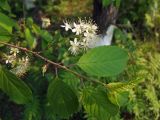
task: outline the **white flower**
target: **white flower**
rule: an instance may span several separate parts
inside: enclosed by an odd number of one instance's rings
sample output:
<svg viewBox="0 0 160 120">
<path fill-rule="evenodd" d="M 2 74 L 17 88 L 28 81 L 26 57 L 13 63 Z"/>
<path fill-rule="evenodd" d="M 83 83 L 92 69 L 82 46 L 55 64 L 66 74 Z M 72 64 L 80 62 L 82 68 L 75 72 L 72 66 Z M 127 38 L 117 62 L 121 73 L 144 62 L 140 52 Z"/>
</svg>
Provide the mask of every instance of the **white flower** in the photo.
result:
<svg viewBox="0 0 160 120">
<path fill-rule="evenodd" d="M 71 25 L 67 22 L 64 22 L 64 25 L 61 25 L 61 27 L 65 28 L 65 31 L 69 31 L 67 30 L 72 29 Z"/>
<path fill-rule="evenodd" d="M 11 63 L 11 64 L 16 61 L 16 56 L 12 55 L 8 55 L 7 57 L 6 55 L 6 62 L 5 60 L 6 64 Z"/>
<path fill-rule="evenodd" d="M 84 37 L 88 38 L 92 38 L 92 37 L 96 36 L 96 34 L 88 32 L 84 32 Z"/>
<path fill-rule="evenodd" d="M 97 28 L 97 26 L 96 25 L 88 24 L 87 26 L 86 24 L 85 32 L 89 33 L 96 34 Z"/>
<path fill-rule="evenodd" d="M 19 52 L 20 51 L 16 48 L 11 48 L 10 53 L 11 55 L 12 53 L 15 57 Z"/>
<path fill-rule="evenodd" d="M 10 63 L 10 62 L 7 58 L 6 63 L 6 64 Z"/>
<path fill-rule="evenodd" d="M 94 48 L 99 46 L 110 45 L 111 45 L 113 36 L 113 34 L 115 27 L 114 25 L 110 25 L 106 31 L 106 33 L 105 34 L 101 34 L 97 35 L 97 32 L 98 28 L 96 24 L 95 24 L 90 20 L 83 20 L 79 19 L 78 22 L 74 22 L 70 24 L 66 22 L 65 25 L 60 26 L 63 27 L 64 27 L 67 32 L 69 29 L 73 31 L 72 32 L 76 34 L 76 39 L 75 37 L 74 41 L 70 41 L 70 45 L 71 45 L 69 49 L 71 52 L 71 53 L 75 55 L 82 51 L 85 51 L 89 49 L 90 48 Z"/>
<path fill-rule="evenodd" d="M 80 47 L 80 42 L 77 41 L 77 38 L 75 38 L 74 41 L 70 41 L 71 47 L 68 49 L 72 52 L 71 53 L 75 55 L 78 54 Z"/>
<path fill-rule="evenodd" d="M 88 48 L 88 43 L 87 39 L 83 39 L 83 41 L 81 43 L 81 49 L 82 47 L 85 52 Z"/>
<path fill-rule="evenodd" d="M 51 24 L 51 22 L 49 18 L 42 18 L 42 28 L 46 28 L 50 26 Z"/>
<path fill-rule="evenodd" d="M 82 33 L 82 29 L 80 24 L 76 24 L 75 22 L 73 23 L 74 27 L 72 30 L 72 32 L 76 33 L 76 35 L 80 35 Z"/>
<path fill-rule="evenodd" d="M 93 30 L 97 31 L 98 27 L 94 24 L 92 25 L 91 26 L 92 30 Z"/>
<path fill-rule="evenodd" d="M 18 64 L 17 66 L 12 69 L 11 68 L 11 72 L 17 75 L 17 76 L 21 76 L 25 74 L 29 68 L 29 64 L 30 65 L 28 56 L 25 56 L 27 57 L 23 57 L 22 59 L 19 59 Z"/>
</svg>

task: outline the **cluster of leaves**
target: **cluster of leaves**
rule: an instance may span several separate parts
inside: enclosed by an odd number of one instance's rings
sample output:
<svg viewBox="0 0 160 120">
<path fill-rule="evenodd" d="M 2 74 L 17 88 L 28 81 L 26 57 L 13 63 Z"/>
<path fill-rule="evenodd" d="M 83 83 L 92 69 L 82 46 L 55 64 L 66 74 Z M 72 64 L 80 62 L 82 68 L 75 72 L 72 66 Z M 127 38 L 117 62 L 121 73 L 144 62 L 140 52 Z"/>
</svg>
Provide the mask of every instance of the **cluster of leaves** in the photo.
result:
<svg viewBox="0 0 160 120">
<path fill-rule="evenodd" d="M 160 19 L 160 13 L 159 15 L 160 9 L 160 4 L 158 0 L 154 0 L 156 1 L 153 1 L 149 4 L 151 4 L 149 8 L 149 9 L 145 15 L 146 22 L 145 23 L 147 27 L 150 34 L 150 38 L 154 38 L 153 37 L 157 39 L 157 41 L 158 41 L 160 37 L 159 33 L 160 25 L 160 21 L 159 23 Z"/>
<path fill-rule="evenodd" d="M 149 32 L 152 33 L 153 28 L 158 34 L 159 18 L 158 11 L 154 17 L 152 15 L 153 6 L 158 0 L 153 1 L 147 0 L 140 0 L 136 1 L 124 0 L 123 2 L 120 0 L 103 0 L 103 5 L 106 6 L 113 4 L 119 8 L 120 18 L 118 21 L 128 28 L 124 30 L 116 29 L 114 38 L 119 47 L 115 46 L 103 46 L 92 49 L 86 53 L 75 57 L 69 54 L 68 49 L 70 40 L 67 34 L 50 28 L 43 29 L 40 24 L 35 24 L 34 19 L 28 15 L 29 11 L 26 10 L 21 1 L 13 0 L 1 0 L 0 5 L 0 43 L 2 42 L 14 44 L 28 49 L 40 54 L 50 60 L 59 63 L 68 67 L 72 72 L 65 71 L 56 67 L 51 64 L 41 60 L 29 53 L 23 52 L 20 54 L 29 56 L 31 65 L 25 75 L 18 77 L 10 71 L 11 67 L 10 65 L 5 65 L 4 55 L 8 54 L 9 47 L 0 44 L 0 95 L 0 99 L 4 99 L 15 102 L 17 105 L 20 104 L 21 110 L 21 119 L 30 120 L 38 120 L 43 119 L 50 120 L 69 119 L 75 115 L 78 111 L 82 112 L 81 119 L 96 120 L 121 120 L 123 115 L 122 113 L 127 111 L 134 115 L 136 120 L 144 119 L 148 120 L 154 117 L 154 119 L 158 120 L 160 111 L 159 99 L 160 79 L 159 61 L 160 57 L 157 51 L 150 51 L 156 46 L 154 45 L 150 49 L 151 44 L 140 45 L 140 48 L 135 50 L 135 43 L 133 40 L 133 25 L 137 26 L 146 23 L 147 27 L 149 26 Z M 59 19 L 52 10 L 61 11 L 62 13 L 65 11 L 64 6 L 68 5 L 68 1 L 63 0 L 47 1 L 39 0 L 34 3 L 38 3 L 39 7 L 52 16 L 52 23 Z M 13 119 L 14 114 L 10 110 L 9 103 L 4 104 L 0 103 L 2 110 L 0 108 L 0 119 L 6 120 Z M 146 81 L 134 89 L 132 89 L 136 84 L 144 80 Z M 19 19 L 21 13 L 24 15 L 25 19 Z M 126 66 L 128 58 L 128 52 L 130 57 L 128 66 Z M 67 11 L 67 15 L 71 13 Z"/>
<path fill-rule="evenodd" d="M 88 119 L 95 119 L 99 120 L 114 119 L 117 117 L 121 103 L 123 100 L 121 93 L 115 92 L 118 87 L 119 90 L 122 86 L 122 89 L 133 84 L 129 82 L 124 82 L 112 83 L 108 81 L 108 78 L 119 75 L 126 67 L 128 59 L 128 55 L 127 51 L 119 47 L 115 46 L 103 46 L 95 48 L 90 50 L 86 53 L 77 57 L 73 57 L 69 54 L 67 49 L 69 42 L 68 38 L 61 35 L 60 31 L 50 31 L 46 29 L 42 29 L 39 25 L 35 24 L 32 18 L 28 17 L 23 19 L 17 20 L 18 18 L 9 10 L 11 9 L 7 1 L 3 0 L 3 4 L 0 10 L 0 28 L 1 57 L 0 59 L 1 63 L 0 68 L 0 89 L 9 96 L 10 100 L 18 104 L 24 105 L 24 119 L 31 120 L 38 120 L 43 118 L 50 120 L 61 119 L 65 118 L 67 119 L 80 110 L 83 109 Z M 25 72 L 27 74 L 19 78 L 14 74 L 10 72 L 10 65 L 4 65 L 5 59 L 3 58 L 4 54 L 7 55 L 8 47 L 3 44 L 4 42 L 6 43 L 15 44 L 24 48 L 22 51 L 22 55 L 29 55 L 31 65 L 29 70 Z M 67 71 L 65 71 L 60 69 L 50 63 L 47 59 L 54 61 L 63 65 L 70 66 L 70 64 L 74 64 L 74 66 L 69 68 L 65 67 L 61 67 Z M 33 53 L 40 54 L 45 57 L 46 57 L 45 61 L 40 60 L 31 53 L 26 53 L 26 48 L 30 50 L 35 51 Z M 43 72 L 41 69 L 44 65 L 47 67 Z M 2 115 L 2 119 L 8 119 L 6 117 Z M 42 71 L 44 74 L 42 75 Z"/>
<path fill-rule="evenodd" d="M 142 43 L 139 48 L 135 51 L 135 56 L 137 56 L 136 64 L 139 66 L 139 73 L 141 74 L 136 75 L 138 79 L 140 76 L 144 76 L 140 79 L 144 79 L 142 80 L 145 81 L 138 86 L 137 85 L 136 89 L 129 91 L 133 94 L 130 94 L 131 101 L 128 105 L 127 107 L 129 111 L 134 113 L 135 114 L 135 118 L 136 120 L 143 119 L 148 120 L 152 118 L 153 119 L 158 120 L 160 117 L 160 104 L 159 100 L 160 96 L 159 92 L 160 88 L 159 84 L 160 82 L 160 71 L 159 66 L 160 68 L 160 62 L 159 60 L 160 54 L 155 47 L 155 43 L 151 42 L 147 43 Z"/>
</svg>

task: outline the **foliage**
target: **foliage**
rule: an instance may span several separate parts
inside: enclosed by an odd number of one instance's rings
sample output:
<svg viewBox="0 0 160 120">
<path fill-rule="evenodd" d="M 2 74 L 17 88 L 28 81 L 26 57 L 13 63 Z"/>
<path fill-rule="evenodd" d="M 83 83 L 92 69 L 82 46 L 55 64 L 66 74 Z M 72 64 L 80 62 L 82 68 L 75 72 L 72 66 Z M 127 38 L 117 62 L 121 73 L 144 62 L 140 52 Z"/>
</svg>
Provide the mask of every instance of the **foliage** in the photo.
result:
<svg viewBox="0 0 160 120">
<path fill-rule="evenodd" d="M 19 79 L 13 74 L 7 70 L 1 67 L 3 66 L 0 66 L 0 67 L 0 87 L 3 91 L 9 95 L 12 100 L 19 104 L 23 104 L 27 103 L 32 100 L 32 93 L 28 86 L 21 80 Z"/>
<path fill-rule="evenodd" d="M 123 114 L 125 111 L 129 114 L 134 114 L 133 120 L 148 120 L 152 118 L 156 120 L 160 119 L 159 89 L 160 91 L 160 69 L 160 55 L 158 49 L 154 48 L 159 45 L 159 8 L 154 6 L 159 5 L 158 0 L 153 1 L 145 0 L 134 1 L 126 0 L 103 0 L 102 2 L 105 8 L 112 4 L 116 6 L 119 10 L 120 15 L 117 23 L 122 25 L 117 25 L 114 36 L 114 41 L 111 46 L 101 46 L 93 48 L 89 47 L 78 54 L 74 57 L 69 51 L 72 43 L 72 52 L 77 46 L 82 49 L 82 40 L 92 31 L 97 38 L 97 29 L 90 20 L 88 24 L 84 24 L 89 20 L 75 20 L 72 25 L 72 28 L 66 29 L 61 20 L 69 15 L 80 16 L 82 11 L 86 14 L 91 11 L 85 9 L 82 6 L 85 2 L 80 0 L 81 5 L 76 0 L 72 2 L 64 0 L 34 0 L 36 1 L 28 0 L 23 1 L 11 0 L 1 0 L 0 5 L 0 91 L 0 100 L 6 99 L 3 105 L 0 101 L 0 115 L 0 119 L 7 120 L 13 119 L 36 120 L 50 120 L 73 119 L 77 113 L 82 118 L 90 120 L 119 120 L 126 119 Z M 152 37 L 156 39 L 155 44 L 138 44 L 139 41 L 133 41 L 138 36 L 135 31 L 145 31 L 145 33 L 154 34 Z M 84 25 L 83 31 L 81 35 L 75 30 L 80 30 L 77 21 Z M 19 117 L 16 116 L 17 108 L 20 108 Z M 63 31 L 59 26 L 64 26 L 67 32 Z M 87 0 L 88 6 L 92 2 Z M 15 111 L 10 110 L 11 105 Z M 72 10 L 70 6 L 77 8 Z M 142 39 L 148 39 L 145 35 Z M 90 29 L 94 27 L 94 32 Z M 77 42 L 79 38 L 81 42 Z M 126 10 L 130 12 L 125 13 Z M 136 86 L 139 82 L 141 84 Z M 77 35 L 76 37 L 73 32 Z"/>
<path fill-rule="evenodd" d="M 64 118 L 68 118 L 68 116 L 72 114 L 76 111 L 78 110 L 79 102 L 78 104 L 78 99 L 76 95 L 72 89 L 66 84 L 62 81 L 60 80 L 56 80 L 52 82 L 48 88 L 48 95 L 47 95 L 50 106 L 52 106 L 53 112 L 56 115 L 58 115 L 63 118 L 64 116 Z"/>
<path fill-rule="evenodd" d="M 160 81 L 159 77 L 160 73 L 159 66 L 160 66 L 160 62 L 159 59 L 160 55 L 156 50 L 154 47 L 156 45 L 152 43 L 147 43 L 145 44 L 140 45 L 141 49 L 140 47 L 135 53 L 139 60 L 136 62 L 143 68 L 139 71 L 142 73 L 143 71 L 143 80 L 145 80 L 145 82 L 141 83 L 141 86 L 137 86 L 135 90 L 134 91 L 130 91 L 132 92 L 131 101 L 132 101 L 131 103 L 133 106 L 133 111 L 135 115 L 135 119 L 137 120 L 142 119 L 148 120 L 152 118 L 156 120 L 158 120 L 160 117 L 160 110 L 159 93 L 160 87 L 159 85 Z"/>
<path fill-rule="evenodd" d="M 93 113 L 92 111 L 88 111 L 88 107 L 87 107 L 90 103 L 86 102 L 86 100 L 81 100 L 85 93 L 83 93 L 85 87 L 97 86 L 97 92 L 93 92 L 86 97 L 97 103 L 98 109 L 102 110 L 102 115 L 107 112 L 107 115 L 111 117 L 117 114 L 119 107 L 115 104 L 108 98 L 106 86 L 106 82 L 101 82 L 101 77 L 108 76 L 114 76 L 119 74 L 125 69 L 127 62 L 128 56 L 127 52 L 121 48 L 115 46 L 111 47 L 109 46 L 97 47 L 90 50 L 76 57 L 72 57 L 68 52 L 67 48 L 69 44 L 69 41 L 67 41 L 67 37 L 61 35 L 60 31 L 55 31 L 51 32 L 44 28 L 49 27 L 50 23 L 45 23 L 41 26 L 34 23 L 33 19 L 29 17 L 18 21 L 12 19 L 12 16 L 8 15 L 2 10 L 0 14 L 4 17 L 0 21 L 0 25 L 3 29 L 7 29 L 4 32 L 8 31 L 11 36 L 5 41 L 0 41 L 2 45 L 1 64 L 7 63 L 2 66 L 8 68 L 8 70 L 1 67 L 0 72 L 1 78 L 0 87 L 2 91 L 6 93 L 12 100 L 18 104 L 26 104 L 24 112 L 24 119 L 30 119 L 28 120 L 36 119 L 40 119 L 43 117 L 47 119 L 69 118 L 74 113 L 83 108 L 85 112 L 89 115 L 97 116 L 97 119 L 100 119 L 97 113 Z M 57 62 L 63 62 L 65 58 L 65 54 L 68 58 L 68 62 L 65 67 Z M 29 62 L 27 69 L 21 69 L 26 66 L 19 62 Z M 37 87 L 44 87 L 45 92 L 41 93 Z M 47 19 L 41 18 L 41 22 L 51 22 Z M 18 74 L 17 70 L 21 70 L 25 70 L 26 74 L 23 71 L 22 74 Z M 67 68 L 71 64 L 79 65 L 71 68 Z M 83 80 L 83 85 L 79 83 L 79 79 L 77 77 Z M 77 68 L 78 66 L 82 68 L 86 73 Z M 96 80 L 92 80 L 92 75 L 95 75 Z M 59 68 L 66 70 L 65 75 L 62 70 L 59 70 Z M 43 71 L 43 75 L 42 78 L 38 77 Z M 99 72 L 94 72 L 94 69 L 99 69 Z M 45 111 L 43 116 L 41 115 L 41 111 Z M 6 38 L 9 34 L 3 34 Z M 42 71 L 38 72 L 37 70 L 41 69 L 42 67 Z M 40 56 L 38 51 L 42 51 Z M 81 64 L 85 62 L 86 60 L 85 66 Z M 10 49 L 3 45 L 11 47 Z M 78 82 L 72 82 L 72 79 L 76 81 Z M 47 81 L 47 85 L 43 84 Z M 105 89 L 101 92 L 101 88 Z M 28 86 L 28 84 L 31 88 L 31 91 Z M 23 79 L 26 83 L 22 82 Z M 21 80 L 17 77 L 21 77 Z M 96 98 L 92 98 L 93 95 Z M 92 64 L 94 62 L 97 64 Z M 77 90 L 76 85 L 78 88 Z"/>
<path fill-rule="evenodd" d="M 126 52 L 122 50 L 117 47 L 113 46 L 109 47 L 103 46 L 91 50 L 81 57 L 77 64 L 86 72 L 89 74 L 97 76 L 113 76 L 118 74 L 125 68 L 127 59 L 127 54 Z M 109 54 L 106 54 L 107 53 Z M 106 66 L 108 67 L 105 67 Z"/>
</svg>

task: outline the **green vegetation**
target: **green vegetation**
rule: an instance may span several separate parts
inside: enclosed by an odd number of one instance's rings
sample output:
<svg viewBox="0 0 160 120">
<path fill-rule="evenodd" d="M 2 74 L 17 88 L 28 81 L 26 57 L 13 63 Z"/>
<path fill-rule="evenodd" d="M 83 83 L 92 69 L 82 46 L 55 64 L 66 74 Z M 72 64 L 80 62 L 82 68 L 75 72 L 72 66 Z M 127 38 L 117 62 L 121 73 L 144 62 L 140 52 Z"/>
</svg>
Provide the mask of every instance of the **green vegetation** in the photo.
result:
<svg viewBox="0 0 160 120">
<path fill-rule="evenodd" d="M 103 38 L 99 35 L 98 26 L 91 20 L 92 16 L 93 0 L 15 0 L 1 0 L 0 3 L 0 120 L 90 120 L 160 120 L 160 28 L 160 4 L 159 0 L 140 0 L 136 1 L 124 0 L 102 0 L 103 8 L 113 5 L 118 9 L 118 16 L 113 35 L 112 45 L 106 45 L 97 41 Z"/>
</svg>

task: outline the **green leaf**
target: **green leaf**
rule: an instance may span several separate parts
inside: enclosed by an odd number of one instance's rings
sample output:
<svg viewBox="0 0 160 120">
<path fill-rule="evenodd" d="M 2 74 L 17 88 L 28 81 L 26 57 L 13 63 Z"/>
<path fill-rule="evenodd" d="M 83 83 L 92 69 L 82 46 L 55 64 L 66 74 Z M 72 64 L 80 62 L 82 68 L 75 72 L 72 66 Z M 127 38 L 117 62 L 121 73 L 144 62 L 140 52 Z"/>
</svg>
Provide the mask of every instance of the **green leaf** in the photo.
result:
<svg viewBox="0 0 160 120">
<path fill-rule="evenodd" d="M 51 34 L 46 30 L 41 30 L 41 28 L 35 24 L 32 23 L 32 29 L 35 34 L 41 38 L 42 38 L 42 49 L 44 50 L 48 49 L 48 45 L 51 45 L 53 41 L 53 38 Z"/>
<path fill-rule="evenodd" d="M 114 92 L 127 91 L 130 89 L 133 89 L 131 88 L 136 87 L 134 86 L 141 82 L 144 80 L 140 78 L 138 79 L 125 82 L 120 82 L 110 83 L 106 85 L 106 87 L 110 92 Z"/>
<path fill-rule="evenodd" d="M 83 70 L 87 73 L 91 75 L 100 76 L 104 76 L 102 77 L 109 76 L 113 76 L 118 74 L 122 72 L 125 68 L 127 63 L 128 57 L 128 55 L 126 51 L 118 47 L 114 46 L 102 46 L 100 47 L 99 47 L 92 49 L 82 56 L 78 62 L 77 65 Z"/>
<path fill-rule="evenodd" d="M 116 29 L 115 32 L 115 39 L 118 40 L 123 41 L 127 41 L 127 37 L 125 33 L 123 33 L 120 29 Z"/>
<path fill-rule="evenodd" d="M 75 92 L 78 92 L 79 87 L 80 83 L 80 79 L 78 78 L 76 78 L 78 77 L 72 74 L 73 73 L 66 72 L 62 72 L 60 75 L 61 79 L 63 79 L 63 82 L 70 86 Z"/>
<path fill-rule="evenodd" d="M 33 31 L 36 35 L 41 37 L 44 41 L 48 42 L 52 42 L 53 40 L 53 36 L 46 30 L 41 30 L 41 28 L 35 24 L 32 23 L 32 29 Z"/>
<path fill-rule="evenodd" d="M 31 101 L 32 99 L 32 93 L 30 89 L 23 81 L 16 77 L 16 76 L 6 69 L 4 69 L 1 65 L 0 67 L 0 90 L 1 88 L 3 92 L 4 91 L 12 100 L 18 104 L 25 104 Z"/>
<path fill-rule="evenodd" d="M 12 28 L 13 26 L 17 26 L 17 25 L 16 21 L 15 21 L 6 15 L 0 12 L 0 26 L 1 26 L 6 29 L 9 33 L 12 33 Z"/>
<path fill-rule="evenodd" d="M 25 37 L 27 41 L 30 48 L 33 49 L 36 47 L 37 43 L 35 38 L 32 34 L 29 28 L 26 28 L 25 31 Z"/>
<path fill-rule="evenodd" d="M 129 99 L 129 92 L 127 91 L 121 91 L 123 92 L 119 91 L 121 92 L 108 92 L 108 97 L 112 103 L 118 105 L 119 107 L 124 106 L 128 103 Z"/>
<path fill-rule="evenodd" d="M 40 117 L 41 111 L 40 113 L 41 109 L 40 100 L 39 100 L 36 98 L 37 96 L 33 98 L 32 102 L 29 103 L 25 105 L 25 109 L 23 113 L 24 114 L 24 118 L 26 118 L 23 120 L 40 120 L 41 119 L 41 115 Z"/>
<path fill-rule="evenodd" d="M 39 33 L 42 38 L 43 39 L 48 42 L 52 42 L 53 41 L 53 37 L 52 36 L 49 32 L 45 30 L 41 30 L 41 32 Z"/>
<path fill-rule="evenodd" d="M 62 81 L 60 80 L 54 80 L 49 86 L 48 91 L 48 95 L 47 95 L 49 102 L 53 109 L 53 113 L 62 117 L 63 118 L 67 118 L 72 114 L 77 111 L 79 105 L 77 96 L 76 95 L 70 87 Z"/>
<path fill-rule="evenodd" d="M 0 4 L 0 8 L 1 8 L 6 11 L 9 12 L 11 12 L 11 9 L 9 5 L 7 0 L 1 0 Z"/>
<path fill-rule="evenodd" d="M 0 26 L 0 41 L 6 42 L 10 42 L 9 41 L 11 38 L 11 34 L 4 28 Z M 0 44 L 0 47 L 4 45 Z"/>
<path fill-rule="evenodd" d="M 91 87 L 87 87 L 82 90 L 82 94 L 81 99 L 86 112 L 87 112 L 88 116 L 97 120 L 109 120 L 110 117 L 114 116 L 118 113 L 119 109 L 119 107 L 110 102 L 109 98 L 108 100 L 107 92 L 106 92 L 103 90 Z"/>
</svg>

